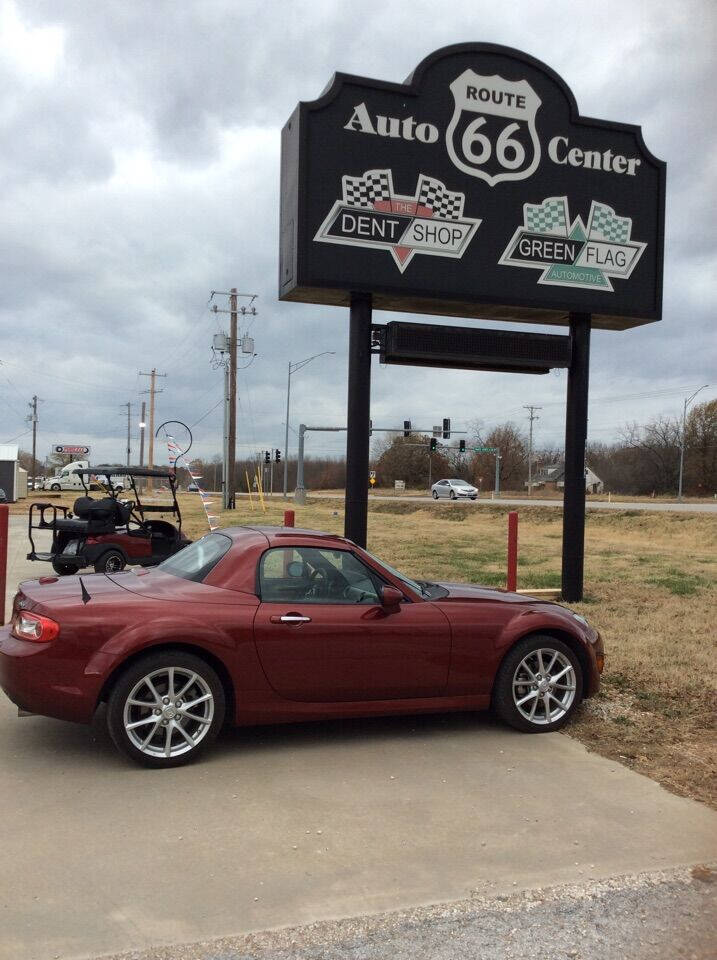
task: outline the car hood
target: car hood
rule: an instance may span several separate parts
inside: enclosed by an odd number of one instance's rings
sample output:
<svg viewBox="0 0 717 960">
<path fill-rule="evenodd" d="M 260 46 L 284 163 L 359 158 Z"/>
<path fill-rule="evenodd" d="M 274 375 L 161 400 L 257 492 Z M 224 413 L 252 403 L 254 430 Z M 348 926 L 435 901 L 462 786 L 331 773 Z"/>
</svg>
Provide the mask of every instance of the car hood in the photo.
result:
<svg viewBox="0 0 717 960">
<path fill-rule="evenodd" d="M 529 604 L 533 605 L 544 602 L 551 606 L 550 601 L 540 601 L 533 597 L 526 596 L 501 589 L 470 584 L 446 582 L 439 582 L 439 586 L 445 588 L 448 592 L 447 596 L 439 599 L 438 602 L 461 601 L 496 601 Z"/>
</svg>

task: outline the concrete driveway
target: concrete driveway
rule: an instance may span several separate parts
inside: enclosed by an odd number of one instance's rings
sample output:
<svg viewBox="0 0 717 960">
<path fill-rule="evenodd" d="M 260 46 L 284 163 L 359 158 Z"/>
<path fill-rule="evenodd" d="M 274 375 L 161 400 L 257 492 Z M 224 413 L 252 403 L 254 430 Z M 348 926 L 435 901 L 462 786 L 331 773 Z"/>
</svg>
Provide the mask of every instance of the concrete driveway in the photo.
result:
<svg viewBox="0 0 717 960">
<path fill-rule="evenodd" d="M 526 736 L 500 726 L 483 714 L 343 722 L 227 731 L 205 761 L 188 768 L 150 772 L 124 763 L 110 743 L 100 715 L 91 729 L 42 718 L 18 718 L 10 702 L 0 693 L 0 847 L 3 863 L 0 884 L 0 956 L 3 960 L 92 957 L 96 955 L 458 899 L 477 889 L 487 895 L 717 859 L 717 815 L 699 804 L 670 795 L 654 782 L 588 752 L 577 742 L 561 734 Z"/>
</svg>

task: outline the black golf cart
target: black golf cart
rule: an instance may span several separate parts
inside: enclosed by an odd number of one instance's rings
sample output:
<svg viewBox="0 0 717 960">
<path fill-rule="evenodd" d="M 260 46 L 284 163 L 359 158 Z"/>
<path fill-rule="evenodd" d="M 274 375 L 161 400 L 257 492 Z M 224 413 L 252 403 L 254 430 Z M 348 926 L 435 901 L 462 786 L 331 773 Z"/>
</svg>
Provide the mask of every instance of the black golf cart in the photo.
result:
<svg viewBox="0 0 717 960">
<path fill-rule="evenodd" d="M 73 574 L 90 565 L 98 572 L 116 572 L 128 565 L 154 566 L 191 542 L 181 532 L 181 514 L 176 495 L 176 478 L 174 472 L 168 469 L 104 465 L 74 470 L 81 480 L 86 494 L 75 501 L 72 511 L 62 505 L 40 502 L 31 504 L 29 518 L 30 560 L 50 561 L 57 575 Z M 142 503 L 136 480 L 149 478 L 166 482 L 171 496 L 171 504 Z M 33 538 L 33 530 L 52 531 L 52 544 L 49 552 L 37 552 Z M 120 499 L 120 494 L 127 492 L 112 485 L 112 476 L 120 476 L 129 478 L 132 497 Z M 91 484 L 99 483 L 106 495 L 98 500 L 88 496 Z M 147 518 L 152 514 L 171 514 L 176 520 L 176 524 L 167 520 Z"/>
</svg>

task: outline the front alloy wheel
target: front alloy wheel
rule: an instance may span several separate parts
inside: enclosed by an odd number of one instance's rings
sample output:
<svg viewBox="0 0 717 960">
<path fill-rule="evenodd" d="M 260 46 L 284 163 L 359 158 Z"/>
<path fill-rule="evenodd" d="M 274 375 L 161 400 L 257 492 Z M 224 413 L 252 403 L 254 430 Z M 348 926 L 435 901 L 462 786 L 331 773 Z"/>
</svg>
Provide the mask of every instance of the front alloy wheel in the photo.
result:
<svg viewBox="0 0 717 960">
<path fill-rule="evenodd" d="M 547 636 L 533 636 L 520 642 L 510 651 L 501 665 L 495 682 L 493 699 L 495 710 L 502 719 L 518 729 L 528 732 L 542 732 L 556 730 L 565 724 L 581 700 L 583 683 L 579 661 L 573 651 L 561 641 Z"/>
<path fill-rule="evenodd" d="M 120 678 L 112 692 L 108 706 L 108 725 L 112 738 L 119 749 L 135 761 L 147 766 L 160 767 L 177 766 L 193 760 L 212 743 L 223 723 L 225 707 L 224 690 L 216 673 L 205 661 L 191 654 L 171 650 L 148 656 L 130 667 Z"/>
<path fill-rule="evenodd" d="M 433 499 L 438 499 L 438 492 L 435 490 L 433 490 L 432 493 Z"/>
</svg>

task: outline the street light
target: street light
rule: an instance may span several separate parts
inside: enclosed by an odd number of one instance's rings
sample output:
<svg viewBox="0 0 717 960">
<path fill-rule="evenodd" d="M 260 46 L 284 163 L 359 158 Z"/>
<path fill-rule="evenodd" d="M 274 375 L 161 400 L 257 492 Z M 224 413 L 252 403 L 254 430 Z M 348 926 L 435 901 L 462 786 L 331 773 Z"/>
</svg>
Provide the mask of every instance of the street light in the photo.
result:
<svg viewBox="0 0 717 960">
<path fill-rule="evenodd" d="M 680 450 L 679 486 L 678 487 L 678 501 L 682 502 L 683 476 L 684 456 L 686 424 L 686 413 L 688 405 L 696 397 L 698 393 L 707 388 L 710 385 L 703 385 L 689 397 L 684 400 Z"/>
<path fill-rule="evenodd" d="M 283 499 L 288 500 L 288 450 L 289 428 L 290 387 L 292 373 L 296 372 L 318 357 L 326 355 L 335 355 L 335 351 L 324 351 L 298 362 L 289 362 L 288 369 L 287 392 L 286 417 L 285 428 L 284 465 L 283 490 Z"/>
</svg>

